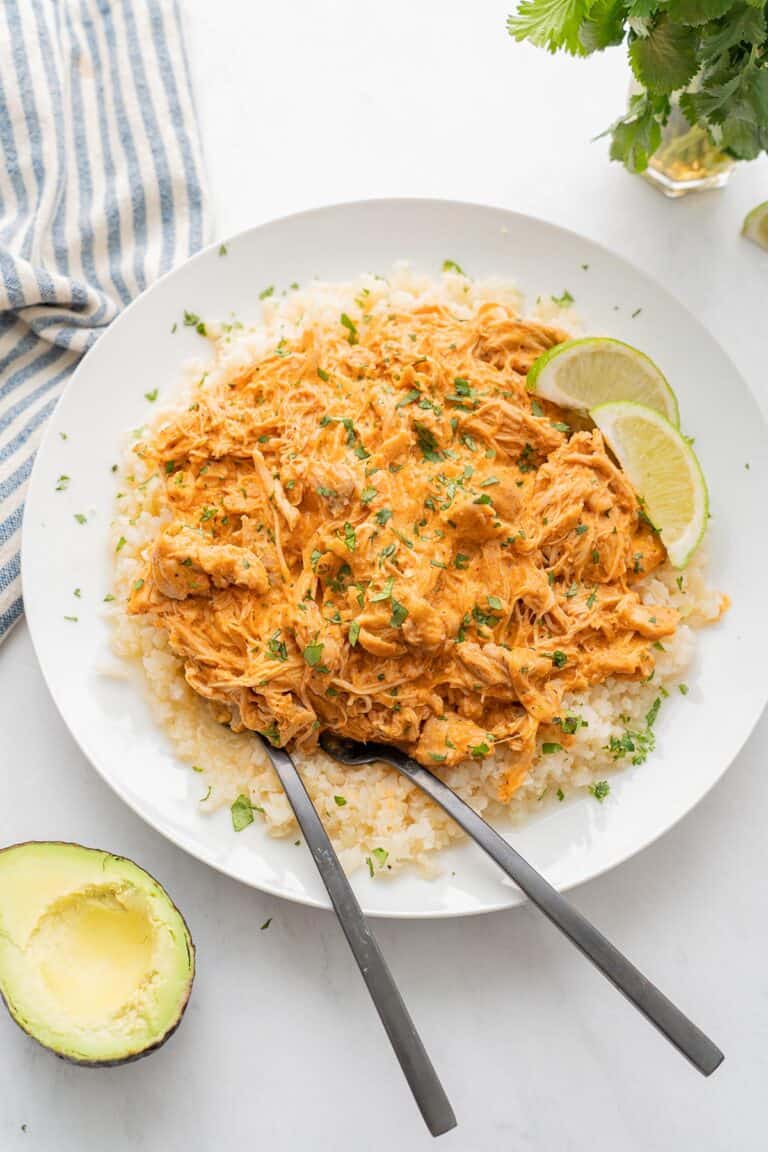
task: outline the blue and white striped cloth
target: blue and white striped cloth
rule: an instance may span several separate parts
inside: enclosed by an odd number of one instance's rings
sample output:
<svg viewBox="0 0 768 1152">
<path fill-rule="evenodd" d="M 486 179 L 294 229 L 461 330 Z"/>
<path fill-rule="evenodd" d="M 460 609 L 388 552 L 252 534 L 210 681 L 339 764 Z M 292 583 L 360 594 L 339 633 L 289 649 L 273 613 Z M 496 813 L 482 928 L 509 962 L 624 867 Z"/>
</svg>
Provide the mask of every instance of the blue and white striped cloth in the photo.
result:
<svg viewBox="0 0 768 1152">
<path fill-rule="evenodd" d="M 177 0 L 4 0 L 0 33 L 0 473 L 0 641 L 22 613 L 19 547 L 25 489 L 42 429 L 74 367 L 123 307 L 157 277 L 207 242 L 207 221 L 199 142 Z"/>
</svg>

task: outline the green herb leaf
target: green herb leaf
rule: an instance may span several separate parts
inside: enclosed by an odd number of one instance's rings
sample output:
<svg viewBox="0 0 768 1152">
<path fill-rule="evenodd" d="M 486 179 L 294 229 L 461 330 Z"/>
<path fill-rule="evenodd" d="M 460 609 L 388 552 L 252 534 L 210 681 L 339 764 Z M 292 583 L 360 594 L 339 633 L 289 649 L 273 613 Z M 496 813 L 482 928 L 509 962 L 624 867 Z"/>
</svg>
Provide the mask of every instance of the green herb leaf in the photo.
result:
<svg viewBox="0 0 768 1152">
<path fill-rule="evenodd" d="M 358 641 L 361 627 L 359 622 L 355 620 L 350 623 L 348 634 L 348 641 L 351 647 L 355 647 Z"/>
<path fill-rule="evenodd" d="M 465 275 L 463 269 L 454 261 L 446 259 L 443 262 L 442 268 L 443 272 L 447 272 L 451 271 L 463 276 Z"/>
<path fill-rule="evenodd" d="M 522 0 L 515 15 L 509 17 L 507 23 L 508 33 L 518 41 L 527 39 L 539 47 L 545 48 L 552 52 L 561 49 L 578 56 L 583 51 L 579 36 L 580 29 L 589 7 L 588 0 Z"/>
<path fill-rule="evenodd" d="M 629 47 L 629 57 L 633 72 L 642 85 L 652 93 L 669 94 L 684 87 L 695 75 L 699 66 L 697 58 L 697 34 L 693 29 L 677 23 L 667 13 L 661 13 L 644 36 L 634 38 Z"/>
<path fill-rule="evenodd" d="M 259 299 L 263 301 L 273 296 L 275 290 L 274 285 L 270 285 L 259 293 Z"/>
<path fill-rule="evenodd" d="M 610 791 L 610 785 L 606 780 L 602 780 L 588 786 L 588 790 L 601 804 L 608 795 Z"/>
<path fill-rule="evenodd" d="M 500 612 L 503 608 L 503 604 L 500 598 L 493 595 L 489 595 L 487 599 L 490 607 Z"/>
<path fill-rule="evenodd" d="M 391 617 L 389 623 L 390 628 L 400 628 L 408 615 L 408 611 L 405 606 L 392 597 L 390 602 L 391 608 Z"/>
<path fill-rule="evenodd" d="M 346 806 L 347 802 L 344 796 L 338 795 L 334 795 L 334 801 L 337 806 L 340 807 Z"/>
<path fill-rule="evenodd" d="M 419 400 L 421 396 L 421 392 L 417 389 L 413 389 L 406 394 L 395 406 L 398 409 L 409 405 Z"/>
<path fill-rule="evenodd" d="M 344 527 L 344 539 L 347 550 L 354 553 L 356 546 L 356 533 L 354 527 L 349 522 L 345 522 Z"/>
<path fill-rule="evenodd" d="M 87 523 L 87 518 L 84 514 L 80 513 L 74 514 L 74 518 L 78 523 L 82 525 Z"/>
<path fill-rule="evenodd" d="M 554 666 L 559 669 L 563 668 L 567 663 L 568 658 L 566 653 L 560 650 L 556 650 L 551 655 L 551 659 Z"/>
<path fill-rule="evenodd" d="M 159 393 L 159 390 L 156 388 L 151 391 L 145 393 L 144 395 L 146 400 L 152 403 L 156 401 Z"/>
<path fill-rule="evenodd" d="M 422 423 L 414 421 L 414 428 L 416 432 L 418 444 L 421 450 L 424 459 L 431 462 L 438 462 L 442 460 L 443 456 L 433 432 L 427 426 Z"/>
<path fill-rule="evenodd" d="M 308 666 L 314 668 L 318 667 L 321 663 L 324 644 L 315 642 L 303 648 L 303 658 Z"/>
<path fill-rule="evenodd" d="M 241 831 L 254 821 L 252 801 L 245 795 L 241 793 L 231 805 L 231 814 L 232 824 L 235 832 Z"/>
<path fill-rule="evenodd" d="M 272 917 L 270 917 L 260 926 L 260 930 L 264 931 L 268 929 L 272 922 Z"/>
<path fill-rule="evenodd" d="M 355 345 L 359 343 L 359 338 L 358 331 L 354 323 L 346 313 L 342 313 L 340 319 L 341 325 L 347 330 L 348 334 L 347 338 L 350 345 Z"/>
<path fill-rule="evenodd" d="M 556 742 L 544 742 L 542 745 L 542 753 L 545 755 L 550 755 L 558 753 L 562 750 L 562 745 Z"/>
<path fill-rule="evenodd" d="M 360 499 L 363 504 L 370 503 L 378 493 L 378 491 L 375 487 L 366 486 L 361 492 Z"/>
<path fill-rule="evenodd" d="M 473 758 L 482 759 L 490 754 L 490 749 L 487 743 L 481 741 L 481 743 L 469 746 L 468 751 Z"/>
<path fill-rule="evenodd" d="M 383 868 L 388 858 L 389 853 L 385 849 L 378 847 L 372 850 L 371 855 L 376 861 L 381 869 Z"/>
</svg>

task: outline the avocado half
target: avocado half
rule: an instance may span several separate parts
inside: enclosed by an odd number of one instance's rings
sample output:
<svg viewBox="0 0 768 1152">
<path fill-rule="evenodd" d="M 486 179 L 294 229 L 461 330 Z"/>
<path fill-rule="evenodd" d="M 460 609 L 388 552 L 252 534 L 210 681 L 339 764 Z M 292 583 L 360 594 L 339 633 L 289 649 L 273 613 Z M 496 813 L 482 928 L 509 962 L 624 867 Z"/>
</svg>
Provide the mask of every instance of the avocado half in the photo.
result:
<svg viewBox="0 0 768 1152">
<path fill-rule="evenodd" d="M 0 850 L 0 993 L 13 1019 L 34 1039 L 68 1061 L 93 1066 L 116 1065 L 141 1058 L 164 1044 L 181 1021 L 192 987 L 195 964 L 194 947 L 184 919 L 164 889 L 152 876 L 128 859 L 71 843 L 27 842 Z"/>
</svg>

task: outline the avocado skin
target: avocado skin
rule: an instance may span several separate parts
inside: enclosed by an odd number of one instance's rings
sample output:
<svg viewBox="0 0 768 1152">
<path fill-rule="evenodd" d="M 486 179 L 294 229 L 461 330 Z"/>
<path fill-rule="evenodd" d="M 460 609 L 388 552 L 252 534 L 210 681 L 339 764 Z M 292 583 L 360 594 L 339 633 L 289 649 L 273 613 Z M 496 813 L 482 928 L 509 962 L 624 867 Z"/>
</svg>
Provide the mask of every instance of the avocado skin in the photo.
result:
<svg viewBox="0 0 768 1152">
<path fill-rule="evenodd" d="M 136 1062 L 158 1050 L 174 1035 L 182 1021 L 190 998 L 196 971 L 196 948 L 186 920 L 178 907 L 158 880 L 129 857 L 121 856 L 103 849 L 95 849 L 75 842 L 59 841 L 25 841 L 0 848 L 0 856 L 13 849 L 43 845 L 57 847 L 81 849 L 98 852 L 119 861 L 123 861 L 145 873 L 161 890 L 183 924 L 186 935 L 186 943 L 190 966 L 190 973 L 184 996 L 178 1007 L 178 1014 L 163 1035 L 141 1049 L 113 1059 L 95 1060 L 81 1059 L 61 1051 L 45 1043 L 31 1031 L 26 1028 L 14 1014 L 0 987 L 0 1001 L 10 1017 L 23 1033 L 43 1048 L 67 1063 L 86 1068 L 112 1068 Z"/>
</svg>

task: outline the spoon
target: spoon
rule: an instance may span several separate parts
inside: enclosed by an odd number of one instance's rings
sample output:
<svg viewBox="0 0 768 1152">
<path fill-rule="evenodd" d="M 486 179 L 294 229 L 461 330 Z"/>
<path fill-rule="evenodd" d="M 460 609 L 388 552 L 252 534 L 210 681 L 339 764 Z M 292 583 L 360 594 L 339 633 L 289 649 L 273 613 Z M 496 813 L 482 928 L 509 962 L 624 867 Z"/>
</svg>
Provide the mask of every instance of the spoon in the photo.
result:
<svg viewBox="0 0 768 1152">
<path fill-rule="evenodd" d="M 350 947 L 416 1102 L 431 1134 L 437 1137 L 457 1126 L 456 1118 L 386 962 L 332 846 L 331 842 L 292 759 L 284 749 L 276 748 L 262 737 L 262 742 L 295 814 Z"/>
<path fill-rule="evenodd" d="M 363 744 L 325 732 L 320 736 L 320 745 L 327 754 L 346 765 L 360 766 L 373 762 L 383 762 L 394 767 L 424 791 L 454 819 L 470 837 L 489 855 L 529 898 L 681 1053 L 705 1076 L 709 1076 L 723 1061 L 724 1055 L 702 1031 L 694 1024 L 637 969 L 578 911 L 502 837 L 438 777 L 396 748 L 378 743 Z"/>
</svg>

